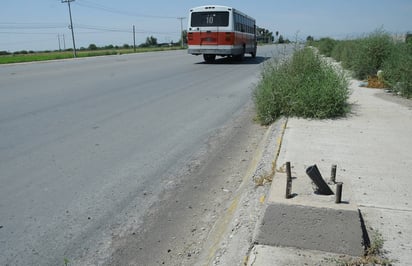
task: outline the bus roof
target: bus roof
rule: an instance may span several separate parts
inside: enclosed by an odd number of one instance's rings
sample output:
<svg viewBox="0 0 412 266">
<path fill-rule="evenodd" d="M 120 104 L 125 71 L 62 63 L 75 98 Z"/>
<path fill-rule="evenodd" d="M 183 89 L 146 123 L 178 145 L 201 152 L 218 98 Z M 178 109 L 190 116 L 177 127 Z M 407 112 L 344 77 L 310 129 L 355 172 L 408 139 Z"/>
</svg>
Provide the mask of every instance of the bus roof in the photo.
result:
<svg viewBox="0 0 412 266">
<path fill-rule="evenodd" d="M 204 5 L 206 6 L 201 6 L 192 8 L 191 7 L 190 12 L 194 12 L 209 11 L 215 10 L 216 11 L 235 11 L 240 14 L 253 20 L 255 20 L 255 19 L 236 9 L 228 6 L 214 5 Z"/>
<path fill-rule="evenodd" d="M 192 12 L 192 11 L 196 11 L 213 10 L 230 10 L 234 9 L 232 7 L 217 5 L 207 5 L 203 6 L 195 7 L 189 10 Z"/>
</svg>

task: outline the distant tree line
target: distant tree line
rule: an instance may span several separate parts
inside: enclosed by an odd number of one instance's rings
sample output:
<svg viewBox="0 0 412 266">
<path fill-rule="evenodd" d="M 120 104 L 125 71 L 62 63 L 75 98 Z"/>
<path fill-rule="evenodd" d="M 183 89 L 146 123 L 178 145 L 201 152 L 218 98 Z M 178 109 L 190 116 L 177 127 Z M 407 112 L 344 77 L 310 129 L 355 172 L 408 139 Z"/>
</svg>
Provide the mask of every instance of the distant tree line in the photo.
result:
<svg viewBox="0 0 412 266">
<path fill-rule="evenodd" d="M 279 31 L 276 31 L 275 34 L 267 29 L 259 27 L 257 27 L 256 30 L 257 39 L 258 43 L 290 43 L 290 41 L 289 40 L 284 38 L 282 34 L 279 33 Z"/>
<path fill-rule="evenodd" d="M 31 51 L 23 50 L 22 50 L 20 51 L 11 52 L 5 51 L 0 51 L 0 56 L 9 55 L 16 54 L 14 55 L 25 54 L 32 54 L 36 52 L 34 51 L 29 50 Z"/>
<path fill-rule="evenodd" d="M 168 46 L 171 47 L 180 46 L 180 39 L 179 42 L 162 43 L 158 43 L 158 39 L 153 36 L 148 36 L 150 37 L 147 37 L 145 42 L 140 44 L 137 46 L 138 48 L 159 47 L 164 47 Z M 115 45 L 109 44 L 111 45 L 102 46 L 100 47 L 93 43 L 86 48 L 87 47 L 80 47 L 79 50 L 82 51 L 92 51 L 101 50 L 124 49 L 133 49 L 134 45 L 127 44 L 123 44 L 122 46 Z M 21 51 L 10 52 L 6 51 L 0 51 L 0 56 L 11 55 L 17 55 L 32 54 L 37 52 L 31 50 L 29 51 L 25 50 L 21 50 Z M 59 52 L 59 50 L 46 50 L 44 51 L 40 51 L 46 53 L 55 52 Z M 61 50 L 62 51 L 74 51 L 72 50 L 74 49 L 70 48 L 69 49 Z M 185 37 L 183 40 L 185 41 Z"/>
<path fill-rule="evenodd" d="M 137 47 L 140 48 L 154 47 L 167 46 L 179 46 L 179 43 L 172 43 L 174 42 L 168 43 L 158 43 L 158 39 L 152 36 L 148 36 L 150 37 L 147 37 L 145 42 L 138 45 Z M 97 50 L 101 50 L 122 49 L 130 49 L 134 48 L 134 46 L 129 44 L 123 44 L 122 46 L 108 45 L 100 47 L 99 47 L 95 44 L 91 43 L 87 48 L 83 47 L 80 48 L 80 50 L 92 50 L 90 51 Z"/>
</svg>

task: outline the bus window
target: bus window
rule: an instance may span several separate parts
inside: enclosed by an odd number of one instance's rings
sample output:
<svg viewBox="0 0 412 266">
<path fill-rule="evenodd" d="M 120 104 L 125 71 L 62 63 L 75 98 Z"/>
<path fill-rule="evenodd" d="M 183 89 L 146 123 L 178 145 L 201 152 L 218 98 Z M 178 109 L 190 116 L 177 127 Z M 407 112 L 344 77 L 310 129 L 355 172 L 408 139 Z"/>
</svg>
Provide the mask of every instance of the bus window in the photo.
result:
<svg viewBox="0 0 412 266">
<path fill-rule="evenodd" d="M 209 27 L 207 26 L 214 27 L 227 27 L 229 24 L 229 12 L 193 12 L 191 15 L 191 27 Z"/>
</svg>

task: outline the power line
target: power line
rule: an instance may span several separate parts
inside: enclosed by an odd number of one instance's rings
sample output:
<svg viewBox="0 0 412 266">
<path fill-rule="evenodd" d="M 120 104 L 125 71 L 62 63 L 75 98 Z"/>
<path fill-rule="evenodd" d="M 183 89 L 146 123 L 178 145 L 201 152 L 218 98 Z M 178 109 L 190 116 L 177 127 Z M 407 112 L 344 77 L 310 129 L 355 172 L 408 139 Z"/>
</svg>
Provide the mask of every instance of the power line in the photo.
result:
<svg viewBox="0 0 412 266">
<path fill-rule="evenodd" d="M 40 38 L 42 39 L 36 38 L 31 39 L 31 43 L 40 42 L 44 43 L 45 42 L 51 43 L 50 42 L 55 40 L 55 36 L 49 36 L 51 37 Z M 27 44 L 27 41 L 22 40 L 17 42 L 15 38 L 12 42 L 0 42 L 0 45 L 18 45 Z"/>
<path fill-rule="evenodd" d="M 93 30 L 97 30 L 111 32 L 116 32 L 131 33 L 132 31 L 128 29 L 110 28 L 101 26 L 97 26 L 81 24 L 76 24 L 76 28 L 85 29 Z"/>
<path fill-rule="evenodd" d="M 37 35 L 35 34 L 53 35 L 57 34 L 56 32 L 50 33 L 52 32 L 35 32 L 31 31 L 26 33 L 26 30 L 40 30 L 45 29 L 45 30 L 53 28 L 54 29 L 64 29 L 67 27 L 66 25 L 62 26 L 40 26 L 29 28 L 25 26 L 33 23 L 22 24 L 22 26 L 16 27 L 5 27 L 0 25 L 0 33 L 9 34 L 30 34 Z M 76 34 L 87 33 L 115 32 L 124 33 L 130 33 L 134 32 L 130 29 L 122 28 L 115 28 L 103 26 L 94 25 L 80 24 L 72 24 L 77 30 Z M 135 29 L 137 33 L 141 33 L 164 34 L 175 34 L 175 31 L 154 31 L 139 29 Z M 96 30 L 92 32 L 87 32 L 81 31 L 82 29 L 91 30 Z M 21 30 L 23 31 L 16 31 Z"/>
<path fill-rule="evenodd" d="M 0 22 L 0 25 L 13 25 L 17 26 L 19 25 L 24 26 L 28 26 L 32 25 L 37 26 L 63 26 L 67 24 L 63 23 L 53 23 L 35 22 Z"/>
<path fill-rule="evenodd" d="M 121 28 L 102 26 L 78 24 L 73 23 L 71 10 L 71 6 L 76 5 L 92 9 L 95 9 L 106 12 L 115 13 L 127 16 L 156 19 L 180 19 L 180 32 L 182 32 L 183 26 L 183 17 L 168 16 L 144 14 L 126 11 L 107 6 L 88 0 L 81 0 L 77 1 L 73 0 L 61 0 L 61 2 L 68 5 L 70 20 L 69 28 L 72 32 L 72 36 L 74 57 L 76 57 L 76 43 L 74 33 L 74 28 L 76 28 L 76 34 L 103 34 L 106 32 L 131 34 L 133 31 L 129 28 Z M 43 22 L 5 22 L 0 22 L 0 35 L 4 36 L 8 34 L 22 35 L 28 35 L 39 36 L 43 35 L 48 36 L 55 36 L 60 33 L 62 29 L 67 29 L 67 23 L 55 23 L 51 22 L 47 23 Z M 165 32 L 153 30 L 152 31 L 145 29 L 135 29 L 135 33 L 144 34 L 156 34 L 168 36 L 172 36 L 179 31 L 169 31 Z"/>
<path fill-rule="evenodd" d="M 131 29 L 117 28 L 111 28 L 102 26 L 98 26 L 81 24 L 75 24 L 76 28 L 79 29 L 83 29 L 96 30 L 106 32 L 112 32 L 129 33 L 133 33 L 133 30 Z M 171 32 L 172 31 L 165 32 L 155 31 L 151 31 L 140 29 L 135 29 L 135 32 L 138 33 L 143 33 L 162 34 L 173 34 L 177 33 L 175 31 Z"/>
<path fill-rule="evenodd" d="M 158 19 L 176 19 L 176 17 L 168 16 L 150 15 L 137 13 L 126 11 L 116 9 L 96 3 L 86 0 L 82 0 L 82 2 L 77 2 L 76 4 L 87 8 L 96 9 L 107 12 L 112 13 L 118 14 L 135 17 L 151 18 Z"/>
<path fill-rule="evenodd" d="M 54 35 L 57 33 L 52 33 L 36 32 L 18 32 L 4 31 L 0 31 L 0 34 L 8 34 L 25 35 Z"/>
<path fill-rule="evenodd" d="M 33 23 L 0 23 L 0 30 L 18 30 L 49 29 L 62 29 L 67 27 L 67 25 L 65 24 L 55 24 Z M 130 30 L 115 28 L 110 28 L 102 26 L 98 26 L 81 24 L 74 24 L 74 27 L 78 28 L 91 29 L 107 31 L 112 31 L 125 32 L 129 33 L 131 31 Z"/>
<path fill-rule="evenodd" d="M 14 30 L 25 29 L 23 30 L 32 29 L 48 29 L 65 28 L 61 26 L 46 26 L 48 27 L 41 26 L 30 26 L 26 27 L 24 26 L 12 27 L 8 27 L 0 26 L 0 29 Z"/>
</svg>

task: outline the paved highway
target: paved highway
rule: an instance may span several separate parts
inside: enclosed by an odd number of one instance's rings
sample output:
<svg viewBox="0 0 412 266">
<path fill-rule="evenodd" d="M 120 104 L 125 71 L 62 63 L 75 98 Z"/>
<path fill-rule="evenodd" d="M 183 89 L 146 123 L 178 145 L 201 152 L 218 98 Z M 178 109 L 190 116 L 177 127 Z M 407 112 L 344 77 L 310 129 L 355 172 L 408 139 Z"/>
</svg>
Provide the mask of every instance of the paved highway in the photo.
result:
<svg viewBox="0 0 412 266">
<path fill-rule="evenodd" d="M 257 82 L 262 65 L 266 58 L 272 56 L 275 46 L 260 47 L 257 59 L 246 57 L 244 62 L 238 63 L 220 60 L 215 64 L 204 64 L 201 57 L 187 55 L 185 51 L 162 52 L 0 66 L 0 265 L 62 265 L 65 258 L 76 259 L 92 252 L 97 253 L 108 248 L 112 234 L 121 234 L 121 229 L 142 226 L 144 214 L 178 173 L 207 144 L 207 140 L 244 108 L 250 101 L 253 84 Z"/>
</svg>

